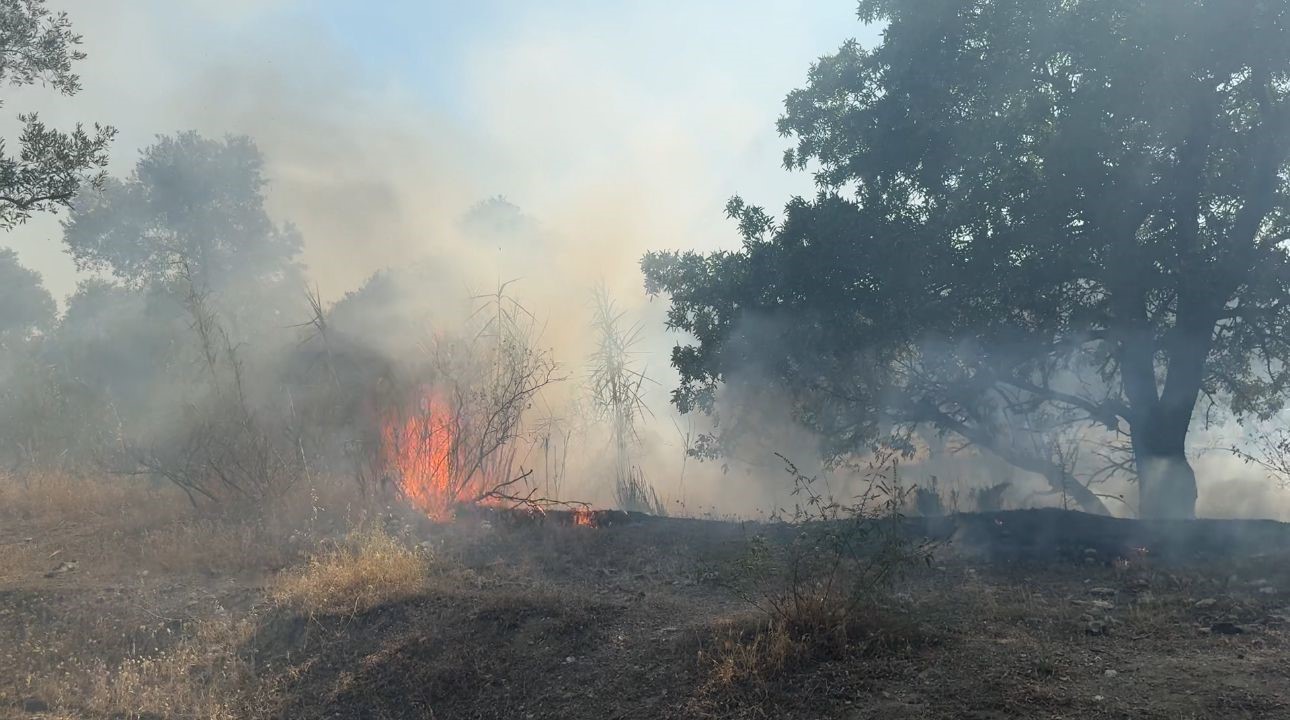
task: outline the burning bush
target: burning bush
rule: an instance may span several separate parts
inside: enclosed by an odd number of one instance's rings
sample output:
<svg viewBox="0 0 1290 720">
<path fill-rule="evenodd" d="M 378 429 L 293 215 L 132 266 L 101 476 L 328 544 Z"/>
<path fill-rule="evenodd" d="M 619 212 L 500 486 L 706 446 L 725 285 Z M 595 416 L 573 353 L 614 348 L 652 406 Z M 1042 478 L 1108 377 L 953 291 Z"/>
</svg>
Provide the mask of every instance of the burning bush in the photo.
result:
<svg viewBox="0 0 1290 720">
<path fill-rule="evenodd" d="M 535 347 L 535 335 L 521 308 L 498 292 L 495 317 L 470 339 L 438 335 L 432 340 L 426 365 L 411 372 L 420 380 L 411 391 L 399 389 L 407 384 L 393 383 L 385 394 L 387 407 L 381 415 L 380 458 L 384 474 L 395 484 L 403 496 L 434 520 L 449 519 L 459 504 L 488 504 L 515 507 L 553 502 L 557 499 L 537 496 L 537 487 L 528 482 L 532 473 L 519 465 L 520 454 L 539 442 L 541 437 L 526 424 L 526 415 L 539 391 L 557 380 L 551 354 Z"/>
</svg>

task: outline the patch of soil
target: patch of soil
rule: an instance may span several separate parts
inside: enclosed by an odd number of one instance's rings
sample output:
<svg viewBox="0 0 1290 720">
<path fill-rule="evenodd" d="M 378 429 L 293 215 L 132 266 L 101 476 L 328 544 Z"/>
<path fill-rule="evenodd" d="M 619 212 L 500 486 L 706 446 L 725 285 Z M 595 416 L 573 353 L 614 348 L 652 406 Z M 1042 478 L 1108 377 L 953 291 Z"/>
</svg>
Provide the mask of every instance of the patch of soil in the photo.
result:
<svg viewBox="0 0 1290 720">
<path fill-rule="evenodd" d="M 264 681 L 262 695 L 248 705 L 247 717 L 286 718 L 909 718 L 1162 718 L 1290 718 L 1290 527 L 1278 524 L 1220 521 L 1154 524 L 1048 511 L 1022 511 L 911 521 L 911 529 L 947 540 L 928 567 L 912 568 L 881 604 L 882 621 L 919 642 L 876 644 L 797 666 L 762 687 L 714 694 L 702 652 L 713 648 L 721 629 L 749 617 L 751 609 L 725 586 L 749 537 L 769 528 L 718 522 L 647 520 L 597 528 L 491 520 L 413 529 L 439 563 L 453 568 L 414 597 L 345 616 L 311 616 L 266 607 L 262 589 L 273 573 L 232 577 L 152 574 L 125 578 L 84 568 L 47 580 L 43 566 L 0 582 L 0 646 L 18 649 L 0 658 L 0 715 L 27 718 L 77 709 L 65 699 L 34 695 L 43 676 L 62 671 L 58 663 L 88 656 L 111 662 L 148 652 L 190 631 L 190 619 L 220 611 L 258 619 L 260 629 L 239 650 Z M 35 542 L 43 558 L 60 539 L 47 533 Z"/>
</svg>

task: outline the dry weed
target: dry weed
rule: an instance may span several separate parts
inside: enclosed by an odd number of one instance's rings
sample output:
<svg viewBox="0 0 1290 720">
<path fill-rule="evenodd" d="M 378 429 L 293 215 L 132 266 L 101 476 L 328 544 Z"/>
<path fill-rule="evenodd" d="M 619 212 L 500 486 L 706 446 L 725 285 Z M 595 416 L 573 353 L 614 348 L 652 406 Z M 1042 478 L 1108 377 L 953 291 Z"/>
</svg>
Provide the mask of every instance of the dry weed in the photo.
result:
<svg viewBox="0 0 1290 720">
<path fill-rule="evenodd" d="M 285 572 L 270 593 L 277 604 L 291 607 L 311 615 L 356 613 L 384 603 L 414 595 L 425 586 L 428 573 L 426 557 L 378 528 L 353 533 L 337 547 L 314 556 L 304 567 Z"/>
</svg>

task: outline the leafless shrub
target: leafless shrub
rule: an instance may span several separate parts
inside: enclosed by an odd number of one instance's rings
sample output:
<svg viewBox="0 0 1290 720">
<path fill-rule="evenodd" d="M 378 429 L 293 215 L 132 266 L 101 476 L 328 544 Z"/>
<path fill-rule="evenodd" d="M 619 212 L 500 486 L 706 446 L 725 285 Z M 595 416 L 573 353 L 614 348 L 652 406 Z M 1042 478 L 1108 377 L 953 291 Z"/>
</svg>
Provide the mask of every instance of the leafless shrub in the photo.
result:
<svg viewBox="0 0 1290 720">
<path fill-rule="evenodd" d="M 543 496 L 550 498 L 562 498 L 562 487 L 568 468 L 568 454 L 575 430 L 567 419 L 549 415 L 537 421 L 533 432 L 537 451 L 541 454 L 540 475 L 534 482 L 541 486 Z"/>
<path fill-rule="evenodd" d="M 1268 479 L 1283 488 L 1290 487 L 1290 432 L 1279 429 L 1259 429 L 1250 433 L 1246 443 L 1242 447 L 1234 444 L 1230 447 L 1230 452 L 1246 464 L 1256 466 L 1264 471 Z"/>
<path fill-rule="evenodd" d="M 284 496 L 307 472 L 301 435 L 287 418 L 258 411 L 249 399 L 242 360 L 203 292 L 189 281 L 186 303 L 200 352 L 203 380 L 195 384 L 198 396 L 185 403 L 171 430 L 148 444 L 127 440 L 124 453 L 133 466 L 128 472 L 163 478 L 183 490 L 195 506 L 207 503 L 219 506 L 262 506 Z"/>
</svg>

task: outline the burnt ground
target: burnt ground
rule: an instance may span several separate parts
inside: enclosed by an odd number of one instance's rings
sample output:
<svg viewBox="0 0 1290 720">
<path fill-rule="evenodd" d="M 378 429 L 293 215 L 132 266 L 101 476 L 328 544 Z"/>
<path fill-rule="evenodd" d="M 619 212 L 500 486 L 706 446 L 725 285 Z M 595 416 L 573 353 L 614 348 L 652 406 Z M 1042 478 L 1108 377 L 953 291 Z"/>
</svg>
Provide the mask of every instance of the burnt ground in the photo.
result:
<svg viewBox="0 0 1290 720">
<path fill-rule="evenodd" d="M 265 562 L 196 567 L 160 553 L 126 551 L 144 530 L 110 529 L 91 521 L 39 528 L 8 518 L 0 529 L 0 662 L 0 717 L 215 717 L 192 709 L 107 711 L 158 689 L 183 703 L 227 692 L 232 710 L 219 717 L 314 718 L 979 718 L 1290 718 L 1290 527 L 1276 523 L 1229 521 L 1155 525 L 1052 511 L 1016 511 L 911 522 L 911 531 L 944 539 L 928 566 L 911 568 L 872 611 L 880 641 L 861 638 L 845 652 L 804 659 L 759 682 L 722 681 L 713 664 L 734 632 L 758 616 L 726 583 L 756 526 L 688 520 L 625 522 L 597 528 L 468 521 L 446 528 L 417 527 L 406 538 L 426 545 L 435 568 L 417 593 L 358 613 L 303 614 L 265 600 L 277 574 L 307 553 L 276 552 Z M 182 689 L 153 683 L 175 683 L 176 672 L 115 674 L 121 663 L 148 668 L 216 615 L 250 624 L 228 650 L 237 663 L 179 660 Z M 72 558 L 74 568 L 47 576 L 47 572 Z"/>
</svg>

